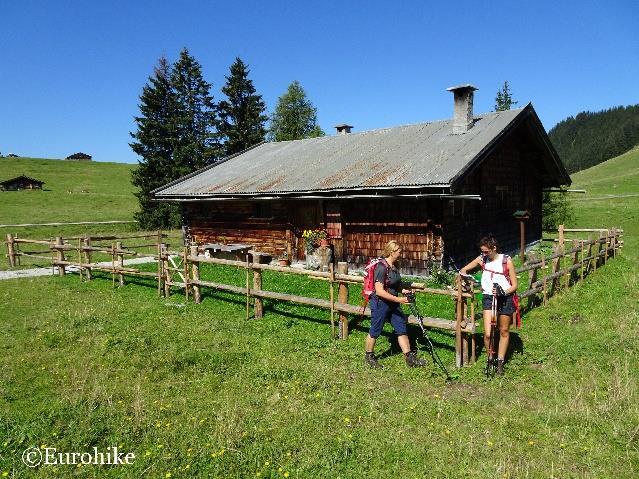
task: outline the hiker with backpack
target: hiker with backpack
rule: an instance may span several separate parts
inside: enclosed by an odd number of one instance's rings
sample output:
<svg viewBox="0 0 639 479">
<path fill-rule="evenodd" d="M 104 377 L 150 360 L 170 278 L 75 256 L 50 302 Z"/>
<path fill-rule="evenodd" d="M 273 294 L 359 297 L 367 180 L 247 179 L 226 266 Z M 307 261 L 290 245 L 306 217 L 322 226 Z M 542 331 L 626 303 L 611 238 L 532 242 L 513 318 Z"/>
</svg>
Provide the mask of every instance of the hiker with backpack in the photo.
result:
<svg viewBox="0 0 639 479">
<path fill-rule="evenodd" d="M 401 276 L 396 264 L 402 252 L 402 247 L 395 241 L 389 241 L 385 246 L 381 258 L 371 260 L 366 268 L 366 275 L 363 295 L 368 301 L 371 311 L 371 322 L 370 329 L 365 341 L 365 363 L 374 368 L 382 368 L 374 353 L 376 339 L 380 336 L 386 321 L 390 320 L 408 367 L 423 367 L 427 363 L 422 359 L 417 358 L 416 353 L 411 350 L 407 330 L 407 317 L 401 309 L 401 304 L 407 304 L 410 300 L 405 296 L 399 296 L 399 293 L 408 294 L 412 291 L 402 287 Z"/>
<path fill-rule="evenodd" d="M 484 343 L 486 351 L 490 352 L 490 346 L 491 322 L 493 314 L 493 298 L 496 302 L 497 319 L 495 318 L 499 331 L 500 336 L 497 357 L 488 359 L 497 362 L 496 375 L 504 375 L 504 363 L 509 341 L 510 330 L 513 314 L 518 313 L 518 299 L 515 293 L 518 285 L 515 269 L 511 259 L 508 255 L 498 253 L 498 241 L 491 235 L 487 235 L 479 241 L 481 255 L 459 270 L 460 274 L 465 275 L 479 266 L 482 270 L 481 284 L 483 301 L 484 335 Z"/>
</svg>

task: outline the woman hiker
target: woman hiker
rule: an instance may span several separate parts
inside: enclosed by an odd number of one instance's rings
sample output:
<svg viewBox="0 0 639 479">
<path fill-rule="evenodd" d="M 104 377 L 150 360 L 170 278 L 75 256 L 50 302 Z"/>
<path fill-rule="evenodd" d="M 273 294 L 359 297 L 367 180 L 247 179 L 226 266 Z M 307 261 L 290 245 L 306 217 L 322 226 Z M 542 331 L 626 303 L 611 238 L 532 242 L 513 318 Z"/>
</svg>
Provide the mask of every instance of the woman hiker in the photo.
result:
<svg viewBox="0 0 639 479">
<path fill-rule="evenodd" d="M 370 330 L 365 342 L 365 363 L 374 368 L 382 368 L 374 354 L 375 341 L 380 335 L 386 321 L 390 319 L 408 367 L 422 367 L 427 364 L 424 360 L 417 358 L 416 353 L 410 349 L 410 344 L 407 332 L 407 317 L 401 309 L 401 304 L 407 304 L 409 301 L 407 297 L 398 297 L 399 292 L 406 294 L 412 291 L 408 289 L 402 289 L 401 277 L 396 264 L 402 252 L 401 246 L 395 241 L 389 241 L 385 246 L 383 252 L 383 260 L 376 264 L 374 271 L 374 292 L 370 297 L 371 321 Z"/>
<path fill-rule="evenodd" d="M 515 309 L 513 297 L 518 285 L 515 270 L 511 258 L 507 255 L 499 254 L 497 240 L 491 235 L 486 235 L 479 243 L 481 255 L 459 270 L 462 275 L 478 267 L 482 268 L 481 282 L 483 301 L 484 335 L 484 344 L 486 351 L 490 353 L 489 349 L 491 329 L 492 307 L 493 296 L 497 294 L 497 324 L 499 328 L 500 336 L 497 357 L 497 364 L 496 375 L 504 375 L 504 361 L 509 341 L 509 331 Z M 499 295 L 495 283 L 503 290 L 504 296 Z"/>
</svg>

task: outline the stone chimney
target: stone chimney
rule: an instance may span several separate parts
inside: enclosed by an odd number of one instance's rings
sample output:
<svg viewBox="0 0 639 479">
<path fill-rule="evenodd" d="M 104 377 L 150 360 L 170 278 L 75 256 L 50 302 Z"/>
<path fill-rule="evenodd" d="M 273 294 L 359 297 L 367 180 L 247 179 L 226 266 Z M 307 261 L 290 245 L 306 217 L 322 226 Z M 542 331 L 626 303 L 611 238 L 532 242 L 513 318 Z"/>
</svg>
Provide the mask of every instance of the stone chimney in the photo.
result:
<svg viewBox="0 0 639 479">
<path fill-rule="evenodd" d="M 344 124 L 340 124 L 333 127 L 336 128 L 337 134 L 340 134 L 345 135 L 351 133 L 351 129 L 354 127 L 352 125 Z"/>
<path fill-rule="evenodd" d="M 446 89 L 454 93 L 454 105 L 453 134 L 463 134 L 473 127 L 473 103 L 474 91 L 478 89 L 472 85 L 466 84 L 448 88 Z"/>
</svg>

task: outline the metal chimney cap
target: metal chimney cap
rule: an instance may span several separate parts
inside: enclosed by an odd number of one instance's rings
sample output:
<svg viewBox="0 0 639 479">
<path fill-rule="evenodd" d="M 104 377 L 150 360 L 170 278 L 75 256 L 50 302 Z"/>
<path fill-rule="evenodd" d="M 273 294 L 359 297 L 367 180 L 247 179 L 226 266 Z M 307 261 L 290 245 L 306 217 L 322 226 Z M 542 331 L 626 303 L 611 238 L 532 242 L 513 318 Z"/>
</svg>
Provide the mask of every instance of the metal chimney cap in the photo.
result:
<svg viewBox="0 0 639 479">
<path fill-rule="evenodd" d="M 453 91 L 461 90 L 465 90 L 469 89 L 473 91 L 478 90 L 478 88 L 471 84 L 464 84 L 460 85 L 447 88 L 445 89 L 448 91 L 455 92 Z"/>
</svg>

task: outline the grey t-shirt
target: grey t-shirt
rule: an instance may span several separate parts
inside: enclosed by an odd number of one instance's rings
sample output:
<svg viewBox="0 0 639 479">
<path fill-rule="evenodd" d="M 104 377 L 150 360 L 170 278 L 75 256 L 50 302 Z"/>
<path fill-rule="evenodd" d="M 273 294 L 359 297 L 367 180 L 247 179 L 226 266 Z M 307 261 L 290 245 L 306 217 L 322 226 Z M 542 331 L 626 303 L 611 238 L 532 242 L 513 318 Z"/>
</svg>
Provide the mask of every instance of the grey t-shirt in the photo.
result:
<svg viewBox="0 0 639 479">
<path fill-rule="evenodd" d="M 395 296 L 397 296 L 401 289 L 401 276 L 398 270 L 393 267 L 388 268 L 388 276 L 386 279 L 386 274 L 387 268 L 384 262 L 379 262 L 375 268 L 374 281 L 382 283 L 385 287 L 386 291 Z"/>
</svg>

